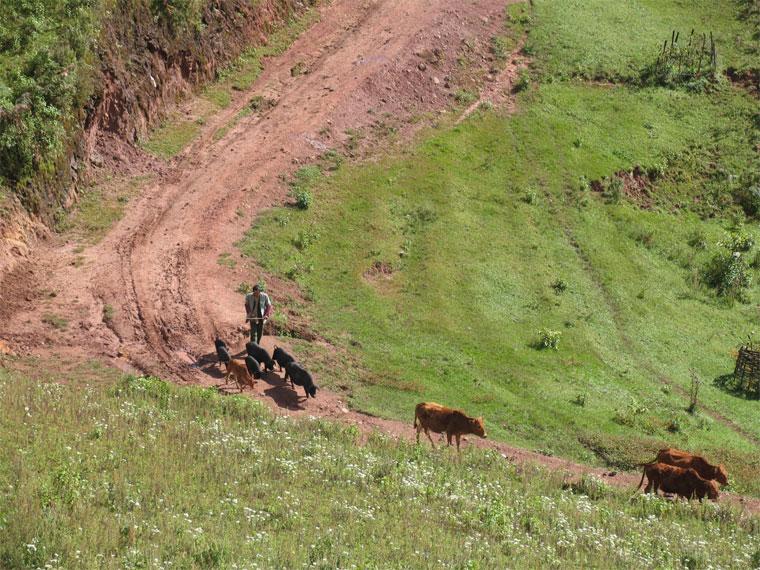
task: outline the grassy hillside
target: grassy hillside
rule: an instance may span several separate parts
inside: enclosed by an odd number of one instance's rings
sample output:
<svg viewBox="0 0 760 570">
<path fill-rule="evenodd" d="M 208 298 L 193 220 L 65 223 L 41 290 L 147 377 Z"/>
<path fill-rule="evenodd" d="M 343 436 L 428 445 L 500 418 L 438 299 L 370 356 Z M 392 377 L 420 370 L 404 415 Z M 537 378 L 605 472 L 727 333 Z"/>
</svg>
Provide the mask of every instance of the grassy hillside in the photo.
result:
<svg viewBox="0 0 760 570">
<path fill-rule="evenodd" d="M 630 491 L 619 492 L 591 478 L 563 491 L 561 474 L 516 469 L 497 454 L 468 450 L 457 463 L 449 452 L 396 443 L 376 435 L 360 446 L 356 429 L 318 420 L 295 421 L 274 417 L 250 398 L 226 397 L 205 389 L 175 387 L 155 379 L 128 378 L 111 387 L 31 382 L 0 369 L 0 566 L 7 568 L 361 568 L 646 567 L 655 568 L 756 567 L 760 562 L 760 532 L 757 520 L 744 518 L 725 505 L 676 503 L 642 496 L 630 502 Z"/>
<path fill-rule="evenodd" d="M 757 35 L 760 13 L 754 0 L 694 0 L 687 2 L 676 0 L 633 0 L 625 2 L 609 2 L 605 0 L 564 0 L 558 3 L 547 0 L 535 0 L 531 33 L 527 43 L 527 51 L 535 56 L 537 66 L 548 76 L 555 78 L 580 77 L 594 79 L 636 81 L 640 71 L 662 47 L 664 41 L 670 38 L 673 30 L 680 32 L 682 45 L 686 44 L 692 30 L 697 34 L 712 34 L 717 44 L 718 58 L 721 68 L 756 69 L 760 66 L 760 42 Z"/>
<path fill-rule="evenodd" d="M 509 117 L 485 110 L 458 127 L 433 133 L 408 153 L 370 165 L 345 167 L 327 180 L 314 182 L 313 170 L 301 174 L 310 181 L 313 203 L 307 210 L 284 208 L 263 216 L 240 245 L 267 270 L 294 279 L 310 297 L 305 309 L 316 329 L 338 347 L 337 356 L 321 354 L 307 343 L 295 343 L 325 384 L 346 389 L 354 405 L 371 413 L 406 419 L 419 399 L 437 400 L 484 415 L 494 436 L 541 451 L 624 467 L 649 459 L 663 443 L 701 451 L 728 464 L 736 489 L 760 494 L 758 403 L 735 395 L 717 384 L 733 369 L 733 350 L 756 326 L 760 288 L 747 282 L 756 277 L 754 244 L 734 258 L 735 243 L 757 230 L 739 199 L 757 168 L 757 101 L 719 80 L 708 91 L 559 81 L 557 77 L 574 75 L 571 54 L 583 50 L 569 41 L 542 41 L 566 33 L 563 3 L 537 2 L 534 15 L 525 6 L 512 11 L 514 23 L 530 25 L 528 46 L 535 58 L 531 87 L 518 97 L 518 113 Z M 631 61 L 628 51 L 645 49 L 628 41 L 605 43 L 608 63 L 621 78 L 643 60 Z M 646 7 L 667 36 L 675 3 L 631 3 Z M 630 192 L 612 175 L 641 166 L 646 192 Z M 628 33 L 629 21 L 612 13 L 593 40 Z M 741 35 L 746 31 L 738 19 L 738 4 L 724 1 L 719 23 Z M 692 376 L 701 381 L 697 413 L 687 413 Z M 706 2 L 688 18 L 709 18 L 713 10 Z M 557 350 L 541 348 L 543 339 L 560 336 Z"/>
</svg>

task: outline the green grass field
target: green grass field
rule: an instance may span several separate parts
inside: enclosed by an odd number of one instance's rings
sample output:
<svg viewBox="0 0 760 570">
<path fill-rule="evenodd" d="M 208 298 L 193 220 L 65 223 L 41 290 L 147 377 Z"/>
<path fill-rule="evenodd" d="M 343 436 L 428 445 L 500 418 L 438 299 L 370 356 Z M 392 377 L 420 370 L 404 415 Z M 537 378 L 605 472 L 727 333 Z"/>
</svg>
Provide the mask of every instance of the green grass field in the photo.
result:
<svg viewBox="0 0 760 570">
<path fill-rule="evenodd" d="M 760 289 L 750 286 L 743 302 L 730 302 L 704 285 L 701 275 L 722 239 L 744 219 L 715 173 L 704 174 L 708 166 L 735 173 L 751 168 L 757 139 L 756 101 L 727 86 L 707 95 L 678 90 L 548 81 L 546 62 L 568 69 L 556 53 L 558 45 L 533 44 L 541 37 L 558 35 L 566 5 L 538 2 L 530 33 L 540 85 L 521 95 L 514 117 L 487 111 L 452 129 L 432 133 L 404 155 L 387 157 L 377 164 L 345 167 L 312 187 L 313 203 L 307 211 L 284 208 L 263 215 L 239 246 L 270 272 L 294 279 L 306 293 L 312 325 L 336 347 L 338 356 L 325 355 L 302 341 L 295 345 L 326 386 L 347 387 L 353 406 L 375 414 L 408 420 L 418 400 L 436 400 L 485 416 L 490 432 L 500 439 L 546 452 L 625 468 L 650 459 L 654 450 L 665 444 L 699 450 L 730 466 L 734 489 L 760 494 L 758 402 L 737 397 L 715 385 L 715 380 L 733 370 L 733 350 L 756 326 Z M 622 196 L 592 193 L 587 182 L 638 166 L 662 173 L 652 186 L 654 197 L 646 209 Z M 610 65 L 621 71 L 631 43 L 607 45 Z M 559 350 L 539 350 L 540 330 L 560 332 Z M 688 391 L 693 373 L 701 382 L 697 412 L 688 414 Z M 695 234 L 706 248 L 693 247 Z M 735 10 L 721 19 L 729 26 Z M 749 221 L 743 231 L 755 232 Z M 663 17 L 675 9 L 669 3 Z"/>
<path fill-rule="evenodd" d="M 546 76 L 558 79 L 573 77 L 607 80 L 629 80 L 637 78 L 640 70 L 659 50 L 675 29 L 684 39 L 694 30 L 695 34 L 712 34 L 717 42 L 719 65 L 739 69 L 758 68 L 760 57 L 760 43 L 756 34 L 760 18 L 757 8 L 752 9 L 753 0 L 634 0 L 623 2 L 611 2 L 607 0 L 535 0 L 531 29 L 525 50 L 534 57 L 537 66 Z"/>
<path fill-rule="evenodd" d="M 275 417 L 249 398 L 219 395 L 214 391 L 173 386 L 154 379 L 125 379 L 112 386 L 32 382 L 0 370 L 0 565 L 4 568 L 104 569 L 117 568 L 440 568 L 637 567 L 660 568 L 753 567 L 760 563 L 760 538 L 757 519 L 747 519 L 726 505 L 673 502 L 614 490 L 591 478 L 563 490 L 562 475 L 531 468 L 517 470 L 496 453 L 469 450 L 456 462 L 450 452 L 394 442 L 377 435 L 361 446 L 356 428 L 318 420 L 296 421 Z"/>
</svg>

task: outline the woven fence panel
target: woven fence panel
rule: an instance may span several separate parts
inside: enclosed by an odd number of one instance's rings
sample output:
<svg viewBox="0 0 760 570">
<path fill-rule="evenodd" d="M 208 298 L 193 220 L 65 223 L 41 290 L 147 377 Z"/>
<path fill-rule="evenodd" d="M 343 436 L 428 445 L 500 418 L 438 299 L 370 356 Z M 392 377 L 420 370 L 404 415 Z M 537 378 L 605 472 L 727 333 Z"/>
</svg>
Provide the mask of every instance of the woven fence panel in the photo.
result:
<svg viewBox="0 0 760 570">
<path fill-rule="evenodd" d="M 737 359 L 734 375 L 738 383 L 738 387 L 748 394 L 752 394 L 757 397 L 760 396 L 760 351 L 751 350 L 745 347 L 741 347 Z"/>
</svg>

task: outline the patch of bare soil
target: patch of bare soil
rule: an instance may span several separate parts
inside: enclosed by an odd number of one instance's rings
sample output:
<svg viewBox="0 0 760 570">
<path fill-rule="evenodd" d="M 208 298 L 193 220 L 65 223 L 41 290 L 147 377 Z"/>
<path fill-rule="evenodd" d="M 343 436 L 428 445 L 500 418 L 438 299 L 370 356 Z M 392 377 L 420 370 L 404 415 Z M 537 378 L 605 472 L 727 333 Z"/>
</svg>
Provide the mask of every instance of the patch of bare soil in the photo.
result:
<svg viewBox="0 0 760 570">
<path fill-rule="evenodd" d="M 595 180 L 590 183 L 591 189 L 596 192 L 603 193 L 609 193 L 613 181 L 620 181 L 622 193 L 633 202 L 643 209 L 650 209 L 654 204 L 654 199 L 652 193 L 653 185 L 650 177 L 646 170 L 637 165 L 629 171 L 623 170 L 615 173 L 611 179 Z"/>
<path fill-rule="evenodd" d="M 267 61 L 264 72 L 248 92 L 236 94 L 231 105 L 203 126 L 202 135 L 167 167 L 156 167 L 115 142 L 116 153 L 101 157 L 103 165 L 133 161 L 154 172 L 153 182 L 128 204 L 126 214 L 99 243 L 82 250 L 65 236 L 56 236 L 0 281 L 0 341 L 6 351 L 52 363 L 62 352 L 71 360 L 102 359 L 122 370 L 148 372 L 178 382 L 225 388 L 213 351 L 213 339 L 218 333 L 240 353 L 247 335 L 239 284 L 259 278 L 258 270 L 236 254 L 234 245 L 260 211 L 287 201 L 288 187 L 282 183 L 300 164 L 312 162 L 331 148 L 359 157 L 372 158 L 391 132 L 397 141 L 407 140 L 437 117 L 451 114 L 455 94 L 462 90 L 481 92 L 490 100 L 509 102 L 510 85 L 519 64 L 514 53 L 506 69 L 495 77 L 489 48 L 491 37 L 503 30 L 504 0 L 337 0 L 321 8 L 321 19 L 282 55 Z M 406 439 L 413 437 L 412 422 L 404 423 L 376 418 L 350 410 L 341 396 L 323 389 L 309 404 L 276 373 L 267 373 L 252 392 L 279 413 L 317 415 L 353 423 L 366 434 L 375 430 Z M 574 474 L 595 473 L 616 484 L 633 485 L 634 475 L 614 474 L 490 441 L 474 440 L 475 445 L 492 447 L 514 462 L 535 462 Z M 278 102 L 240 120 L 219 142 L 213 142 L 213 133 L 234 118 L 257 94 Z M 266 277 L 276 300 L 298 293 Z M 305 336 L 309 325 L 292 308 L 287 320 Z M 263 344 L 271 351 L 275 339 L 267 335 Z M 233 263 L 217 262 L 224 252 Z"/>
<path fill-rule="evenodd" d="M 372 282 L 379 280 L 390 280 L 392 277 L 395 271 L 393 267 L 390 263 L 384 261 L 376 260 L 371 265 L 364 273 L 363 276 L 367 281 Z"/>
</svg>

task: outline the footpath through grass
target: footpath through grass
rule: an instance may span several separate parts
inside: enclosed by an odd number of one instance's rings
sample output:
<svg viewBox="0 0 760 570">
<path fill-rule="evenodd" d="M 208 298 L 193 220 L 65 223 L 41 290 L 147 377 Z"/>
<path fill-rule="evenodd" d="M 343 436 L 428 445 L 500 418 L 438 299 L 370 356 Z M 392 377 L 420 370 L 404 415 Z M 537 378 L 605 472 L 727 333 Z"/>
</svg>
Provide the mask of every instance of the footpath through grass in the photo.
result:
<svg viewBox="0 0 760 570">
<path fill-rule="evenodd" d="M 559 45 L 541 48 L 540 34 L 556 35 L 564 7 L 539 1 L 528 45 L 537 45 L 539 66 L 533 73 L 540 84 L 520 96 L 514 117 L 486 111 L 453 129 L 436 133 L 402 157 L 390 157 L 374 165 L 345 167 L 312 188 L 313 204 L 306 210 L 284 208 L 264 214 L 239 246 L 268 271 L 294 279 L 310 297 L 306 312 L 338 351 L 328 355 L 300 341 L 295 345 L 325 385 L 347 389 L 353 405 L 375 414 L 409 420 L 418 400 L 435 400 L 485 416 L 489 431 L 498 438 L 549 453 L 626 468 L 651 459 L 658 446 L 669 445 L 698 450 L 728 466 L 735 489 L 760 494 L 759 403 L 732 395 L 713 383 L 733 370 L 732 350 L 757 324 L 758 287 L 748 287 L 743 302 L 726 302 L 703 284 L 704 269 L 721 248 L 718 244 L 743 216 L 733 205 L 729 181 L 752 165 L 757 138 L 756 101 L 726 86 L 710 94 L 660 88 L 635 89 L 549 81 L 545 61 L 569 70 L 569 62 L 559 59 Z M 637 166 L 658 174 L 649 181 L 655 207 L 628 200 L 620 187 L 592 193 L 588 182 Z M 692 375 L 701 380 L 697 413 L 686 412 Z M 732 216 L 699 218 L 696 205 L 715 199 L 710 212 Z M 627 59 L 628 42 L 611 48 L 616 68 Z M 603 21 L 621 33 L 628 21 L 605 14 Z M 542 341 L 560 336 L 558 350 L 541 349 Z M 688 158 L 704 150 L 696 167 Z M 709 196 L 703 191 L 707 182 L 717 185 Z M 753 235 L 753 224 L 741 230 Z"/>
<path fill-rule="evenodd" d="M 275 417 L 249 398 L 223 396 L 207 389 L 175 387 L 155 379 L 129 378 L 112 387 L 31 382 L 0 369 L 0 565 L 4 568 L 102 569 L 119 568 L 531 568 L 544 567 L 651 568 L 756 567 L 760 562 L 760 524 L 724 505 L 675 502 L 640 496 L 631 503 L 629 491 L 616 491 L 591 478 L 563 491 L 561 475 L 532 469 L 517 470 L 496 453 L 467 450 L 459 463 L 449 451 L 435 451 L 374 436 L 362 446 L 355 428 L 318 420 L 296 421 Z"/>
</svg>

